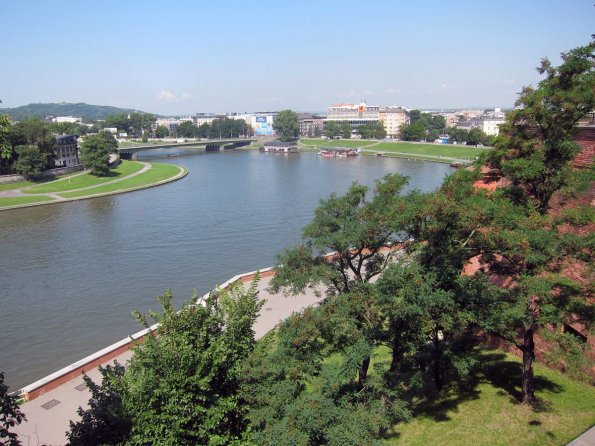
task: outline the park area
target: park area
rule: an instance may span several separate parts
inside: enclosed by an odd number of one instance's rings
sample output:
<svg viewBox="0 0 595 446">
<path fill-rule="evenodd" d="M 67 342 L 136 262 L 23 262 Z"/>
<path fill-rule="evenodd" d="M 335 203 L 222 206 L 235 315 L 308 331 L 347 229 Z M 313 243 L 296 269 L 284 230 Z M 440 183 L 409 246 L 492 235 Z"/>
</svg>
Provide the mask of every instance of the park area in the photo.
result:
<svg viewBox="0 0 595 446">
<path fill-rule="evenodd" d="M 123 161 L 105 176 L 94 176 L 87 172 L 79 173 L 62 177 L 53 181 L 39 182 L 29 181 L 0 185 L 0 210 L 9 208 L 62 202 L 72 200 L 89 198 L 127 192 L 157 185 L 178 179 L 186 175 L 187 171 L 184 167 L 167 164 L 130 161 Z"/>
<path fill-rule="evenodd" d="M 476 157 L 491 149 L 489 148 L 462 145 L 421 143 L 397 141 L 371 140 L 337 140 L 315 139 L 301 139 L 299 142 L 300 149 L 307 150 L 318 150 L 325 147 L 344 147 L 357 148 L 361 149 L 362 154 L 373 155 L 377 155 L 451 163 L 452 162 L 472 162 Z"/>
</svg>

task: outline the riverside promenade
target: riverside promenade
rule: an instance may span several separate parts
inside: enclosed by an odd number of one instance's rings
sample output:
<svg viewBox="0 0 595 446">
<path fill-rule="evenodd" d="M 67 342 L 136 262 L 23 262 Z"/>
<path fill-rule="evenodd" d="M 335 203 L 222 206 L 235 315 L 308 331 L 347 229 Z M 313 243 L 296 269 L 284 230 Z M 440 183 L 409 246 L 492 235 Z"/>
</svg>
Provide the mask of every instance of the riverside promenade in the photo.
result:
<svg viewBox="0 0 595 446">
<path fill-rule="evenodd" d="M 101 378 L 97 365 L 107 365 L 116 360 L 123 365 L 133 356 L 130 347 L 136 342 L 131 339 L 140 340 L 147 332 L 143 330 L 84 359 L 21 389 L 23 397 L 30 399 L 20 407 L 28 419 L 14 429 L 23 444 L 33 446 L 42 444 L 55 446 L 67 444 L 66 433 L 69 429 L 69 420 L 78 420 L 77 410 L 79 406 L 86 408 L 90 395 L 82 379 L 84 372 L 98 384 Z M 261 277 L 258 287 L 258 297 L 266 301 L 254 326 L 257 340 L 294 312 L 298 312 L 309 306 L 317 304 L 321 299 L 311 289 L 302 295 L 285 297 L 281 294 L 272 294 L 267 291 L 273 272 L 271 268 L 261 271 Z M 220 286 L 220 289 L 240 279 L 248 288 L 254 276 L 253 272 L 236 276 Z"/>
</svg>

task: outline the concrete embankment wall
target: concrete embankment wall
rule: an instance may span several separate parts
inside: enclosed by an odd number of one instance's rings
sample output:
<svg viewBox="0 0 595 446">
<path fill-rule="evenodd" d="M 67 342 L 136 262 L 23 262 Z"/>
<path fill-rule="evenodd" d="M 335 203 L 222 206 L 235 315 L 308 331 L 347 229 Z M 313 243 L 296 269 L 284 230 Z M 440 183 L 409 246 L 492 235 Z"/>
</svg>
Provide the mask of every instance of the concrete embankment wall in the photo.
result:
<svg viewBox="0 0 595 446">
<path fill-rule="evenodd" d="M 70 365 L 23 388 L 16 392 L 20 397 L 28 401 L 32 400 L 52 390 L 100 365 L 106 364 L 123 353 L 129 350 L 149 335 L 159 328 L 157 324 L 146 329 L 142 330 L 93 354 L 86 357 Z M 263 278 L 271 277 L 275 275 L 273 267 L 269 267 L 261 270 L 240 274 L 233 277 L 216 288 L 218 290 L 222 290 L 239 281 L 245 283 L 254 280 L 257 273 Z M 391 247 L 387 246 L 379 250 L 382 252 L 401 249 L 402 245 L 395 245 Z M 211 293 L 207 293 L 197 300 L 202 303 Z M 335 253 L 329 253 L 325 256 L 330 260 L 337 254 Z"/>
<path fill-rule="evenodd" d="M 146 329 L 142 330 L 128 337 L 86 357 L 19 390 L 15 393 L 25 400 L 29 401 L 34 399 L 91 370 L 96 367 L 110 362 L 115 358 L 134 347 L 137 343 L 142 342 L 146 336 L 158 329 L 158 325 L 156 324 Z M 243 283 L 253 281 L 257 272 L 255 271 L 234 276 L 216 289 L 225 289 L 235 282 L 240 281 Z M 273 268 L 266 268 L 259 272 L 261 278 L 270 277 L 274 275 Z M 200 300 L 204 300 L 210 293 L 206 293 Z"/>
</svg>

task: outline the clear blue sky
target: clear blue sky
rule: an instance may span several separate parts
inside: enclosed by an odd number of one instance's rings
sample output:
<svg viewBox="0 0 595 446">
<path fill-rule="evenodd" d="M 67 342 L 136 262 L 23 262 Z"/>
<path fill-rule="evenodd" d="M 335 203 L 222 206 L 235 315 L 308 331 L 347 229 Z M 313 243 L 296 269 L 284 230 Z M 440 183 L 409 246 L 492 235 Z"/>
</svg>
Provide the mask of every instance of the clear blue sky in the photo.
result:
<svg viewBox="0 0 595 446">
<path fill-rule="evenodd" d="M 0 98 L 6 108 L 37 102 L 81 102 L 134 108 L 161 114 L 292 109 L 302 111 L 324 111 L 330 103 L 366 101 L 373 104 L 426 108 L 511 106 L 522 86 L 539 82 L 535 68 L 543 56 L 558 64 L 560 52 L 588 43 L 595 30 L 595 9 L 593 0 L 510 0 L 492 1 L 464 0 L 368 1 L 334 0 L 268 1 L 128 1 L 0 0 Z"/>
</svg>

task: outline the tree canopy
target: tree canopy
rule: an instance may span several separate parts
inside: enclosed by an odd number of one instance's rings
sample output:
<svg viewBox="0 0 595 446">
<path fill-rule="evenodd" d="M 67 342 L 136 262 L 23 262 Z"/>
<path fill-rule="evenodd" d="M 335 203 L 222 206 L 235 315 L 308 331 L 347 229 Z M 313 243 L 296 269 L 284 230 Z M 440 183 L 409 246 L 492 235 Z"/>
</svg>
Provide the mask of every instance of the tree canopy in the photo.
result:
<svg viewBox="0 0 595 446">
<path fill-rule="evenodd" d="M 109 159 L 110 147 L 105 137 L 101 135 L 106 133 L 102 132 L 101 134 L 91 135 L 87 136 L 81 145 L 80 150 L 80 156 L 83 166 L 87 169 L 89 169 L 91 174 L 99 176 L 104 176 L 108 174 L 109 170 Z"/>
<path fill-rule="evenodd" d="M 294 141 L 298 139 L 300 130 L 298 114 L 290 110 L 283 110 L 277 114 L 273 123 L 273 127 L 281 141 Z"/>
<path fill-rule="evenodd" d="M 488 160 L 490 164 L 513 182 L 513 188 L 519 191 L 531 201 L 542 214 L 546 212 L 553 193 L 561 188 L 567 181 L 569 173 L 569 164 L 579 151 L 579 146 L 572 140 L 577 122 L 595 107 L 595 41 L 562 54 L 562 64 L 555 68 L 548 59 L 543 59 L 537 70 L 540 74 L 545 75 L 536 88 L 525 86 L 516 102 L 517 108 L 507 114 L 506 122 L 501 128 L 501 136 L 496 140 L 495 148 Z"/>
<path fill-rule="evenodd" d="M 262 306 L 256 295 L 257 278 L 246 292 L 239 283 L 228 290 L 213 293 L 203 302 L 196 303 L 195 298 L 184 303 L 180 311 L 174 310 L 172 293 L 168 291 L 159 297 L 163 309 L 163 313 L 151 312 L 147 315 L 135 314 L 140 323 L 148 328 L 152 321 L 160 325 L 157 333 L 148 335 L 146 340 L 134 349 L 134 354 L 126 370 L 117 365 L 103 369 L 103 382 L 100 386 L 86 380 L 94 396 L 89 409 L 79 409 L 81 421 L 70 424 L 69 445 L 123 444 L 128 445 L 168 445 L 191 444 L 219 445 L 240 444 L 247 425 L 242 399 L 239 395 L 242 362 L 251 352 L 255 346 L 253 324 Z"/>
</svg>

